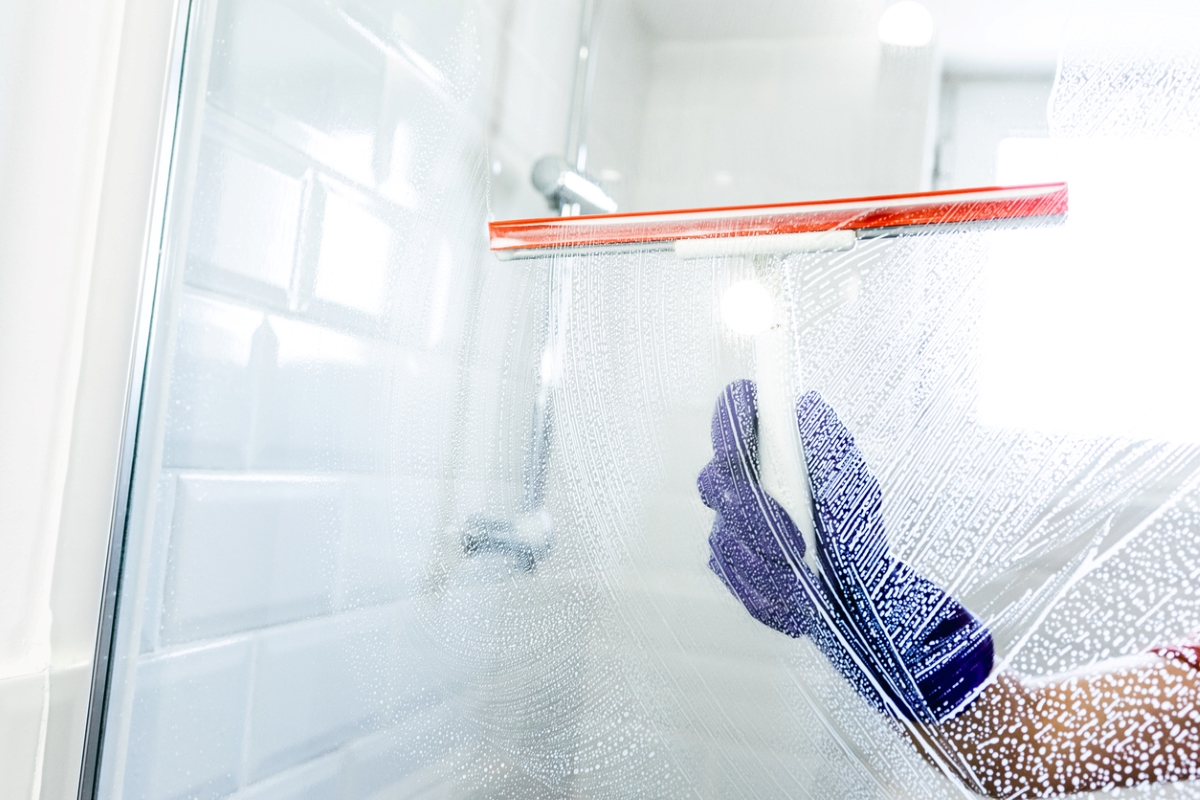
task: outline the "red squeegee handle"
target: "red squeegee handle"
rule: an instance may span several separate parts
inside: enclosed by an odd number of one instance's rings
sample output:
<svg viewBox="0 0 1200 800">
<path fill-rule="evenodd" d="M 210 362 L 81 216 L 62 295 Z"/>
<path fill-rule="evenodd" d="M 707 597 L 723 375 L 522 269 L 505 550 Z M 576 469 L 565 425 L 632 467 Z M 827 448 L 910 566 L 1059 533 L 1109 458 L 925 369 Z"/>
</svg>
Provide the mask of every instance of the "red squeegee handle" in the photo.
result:
<svg viewBox="0 0 1200 800">
<path fill-rule="evenodd" d="M 857 230 L 1060 216 L 1067 213 L 1068 199 L 1066 182 L 1021 186 L 960 189 L 824 201 L 670 211 L 496 221 L 488 224 L 491 250 L 501 251 L 661 242 L 690 239 L 800 233 L 841 229 Z"/>
</svg>

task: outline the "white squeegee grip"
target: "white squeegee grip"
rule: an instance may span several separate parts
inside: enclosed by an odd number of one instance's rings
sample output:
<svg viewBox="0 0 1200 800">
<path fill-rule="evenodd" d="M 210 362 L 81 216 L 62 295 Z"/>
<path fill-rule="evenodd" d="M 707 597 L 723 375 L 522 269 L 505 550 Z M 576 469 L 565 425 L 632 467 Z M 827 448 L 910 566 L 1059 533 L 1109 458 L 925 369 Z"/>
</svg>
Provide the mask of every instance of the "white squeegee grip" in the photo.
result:
<svg viewBox="0 0 1200 800">
<path fill-rule="evenodd" d="M 798 365 L 793 362 L 784 324 L 777 324 L 755 337 L 755 371 L 757 390 L 760 477 L 763 487 L 787 512 L 800 531 L 806 544 L 805 561 L 812 569 L 817 570 L 815 527 L 813 521 L 810 485 L 795 415 L 796 402 L 802 385 Z"/>
</svg>

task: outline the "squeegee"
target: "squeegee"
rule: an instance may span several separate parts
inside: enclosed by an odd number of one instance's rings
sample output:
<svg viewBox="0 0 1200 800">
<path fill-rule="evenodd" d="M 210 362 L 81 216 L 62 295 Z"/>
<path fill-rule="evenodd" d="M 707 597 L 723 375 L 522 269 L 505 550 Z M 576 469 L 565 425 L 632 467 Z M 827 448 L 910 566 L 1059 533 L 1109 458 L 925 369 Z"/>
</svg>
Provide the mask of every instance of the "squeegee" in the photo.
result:
<svg viewBox="0 0 1200 800">
<path fill-rule="evenodd" d="M 1065 182 L 1007 187 L 989 187 L 793 203 L 496 221 L 489 224 L 490 249 L 502 260 L 555 257 L 571 254 L 668 250 L 681 258 L 696 258 L 851 250 L 859 240 L 927 234 L 942 231 L 1017 227 L 1058 222 L 1068 213 L 1068 194 Z M 801 376 L 780 315 L 772 315 L 772 305 L 779 305 L 779 286 L 767 286 L 761 329 L 753 331 L 759 416 L 760 476 L 764 488 L 788 511 L 808 544 L 805 560 L 816 570 L 816 548 L 808 475 L 795 419 L 795 401 L 802 391 Z"/>
</svg>

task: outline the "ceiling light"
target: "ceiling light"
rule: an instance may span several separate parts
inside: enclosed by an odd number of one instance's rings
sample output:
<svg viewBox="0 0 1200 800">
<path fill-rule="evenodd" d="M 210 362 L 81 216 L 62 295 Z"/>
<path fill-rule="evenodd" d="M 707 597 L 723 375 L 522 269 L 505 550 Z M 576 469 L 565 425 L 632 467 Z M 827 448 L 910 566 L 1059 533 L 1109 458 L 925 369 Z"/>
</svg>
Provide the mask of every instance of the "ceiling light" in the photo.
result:
<svg viewBox="0 0 1200 800">
<path fill-rule="evenodd" d="M 922 5 L 914 0 L 902 0 L 886 8 L 880 19 L 878 33 L 880 40 L 886 44 L 907 47 L 923 47 L 931 41 L 933 34 L 933 20 L 928 10 Z"/>
</svg>

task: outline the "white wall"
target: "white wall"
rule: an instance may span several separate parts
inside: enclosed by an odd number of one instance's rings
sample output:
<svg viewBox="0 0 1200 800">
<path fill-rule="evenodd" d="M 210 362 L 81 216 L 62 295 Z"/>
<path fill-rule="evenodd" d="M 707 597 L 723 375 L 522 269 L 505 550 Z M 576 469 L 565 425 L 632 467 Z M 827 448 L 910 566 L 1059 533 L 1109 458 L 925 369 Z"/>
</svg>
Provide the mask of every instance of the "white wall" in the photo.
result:
<svg viewBox="0 0 1200 800">
<path fill-rule="evenodd" d="M 993 185 L 997 181 L 996 162 L 1000 141 L 1009 137 L 1047 137 L 1049 133 L 1047 115 L 1054 75 L 950 74 L 942 79 L 937 149 L 934 183 L 938 189 Z"/>
<path fill-rule="evenodd" d="M 577 1 L 551 4 L 510 0 L 497 8 L 497 24 L 502 32 L 496 56 L 488 128 L 491 165 L 490 202 L 492 217 L 499 219 L 545 216 L 553 212 L 543 198 L 530 186 L 531 165 L 544 154 L 565 155 L 567 118 L 578 44 L 580 7 Z M 587 171 L 600 180 L 622 209 L 632 208 L 630 182 L 636 174 L 642 128 L 643 104 L 649 78 L 649 36 L 631 0 L 604 0 L 597 4 L 593 57 L 596 63 L 592 97 L 585 134 L 588 150 Z"/>
<path fill-rule="evenodd" d="M 437 657 L 444 643 L 406 639 L 394 620 L 412 618 L 417 584 L 456 562 L 454 528 L 470 513 L 510 514 L 520 490 L 521 454 L 546 284 L 531 274 L 496 264 L 482 252 L 483 219 L 547 213 L 527 177 L 533 160 L 563 147 L 579 7 L 576 3 L 423 3 L 383 20 L 345 4 L 409 58 L 389 55 L 345 18 L 290 19 L 263 3 L 250 27 L 303 38 L 311 61 L 289 62 L 261 41 L 246 46 L 235 68 L 213 76 L 212 107 L 197 117 L 178 217 L 175 284 L 164 298 L 176 321 L 160 342 L 156 466 L 142 481 L 141 532 L 129 560 L 136 620 L 126 626 L 114 741 L 129 732 L 113 768 L 131 797 L 238 791 L 244 798 L 348 795 L 446 780 L 432 765 L 452 750 L 463 714 L 489 714 L 487 698 L 467 710 L 449 703 L 458 675 Z M 9 522 L 0 543 L 0 797 L 67 797 L 73 793 L 113 482 L 171 21 L 162 4 L 115 3 L 74 6 L 29 3 L 4 7 L 25 46 L 2 48 L 0 75 L 34 75 L 0 87 L 0 265 L 0 426 L 4 424 L 0 508 Z M 588 163 L 627 209 L 784 200 L 922 188 L 928 179 L 934 57 L 882 50 L 871 37 L 845 35 L 771 42 L 655 40 L 634 7 L 613 1 L 604 11 Z M 754 675 L 733 692 L 733 729 L 769 718 L 774 696 L 755 687 L 790 677 L 775 648 L 688 581 L 703 558 L 703 538 L 679 540 L 705 518 L 690 481 L 705 455 L 708 396 L 675 410 L 667 435 L 675 478 L 645 509 L 649 553 L 623 589 L 630 608 L 659 605 L 672 625 L 649 636 L 709 634 L 692 626 L 723 618 L 736 651 L 686 650 L 697 681 Z M 303 97 L 263 94 L 263 85 L 315 64 L 310 80 L 350 75 L 347 117 L 310 116 Z M 688 709 L 676 745 L 700 759 L 721 741 L 708 711 Z M 751 772 L 764 756 L 785 771 L 791 749 L 741 742 L 730 759 Z M 519 612 L 552 605 L 565 589 L 550 570 Z M 455 91 L 448 109 L 420 74 L 430 64 Z M 406 460 L 397 463 L 392 436 L 404 438 Z M 482 170 L 493 173 L 484 207 Z"/>
<path fill-rule="evenodd" d="M 366 4 L 243 2 L 201 4 L 193 32 L 156 336 L 147 383 L 102 780 L 102 797 L 355 796 L 455 785 L 456 758 L 492 758 L 494 745 L 468 730 L 494 706 L 486 687 L 505 673 L 479 663 L 497 643 L 472 637 L 467 614 L 452 613 L 456 603 L 488 605 L 488 559 L 465 559 L 459 532 L 466 515 L 510 517 L 517 511 L 544 293 L 529 272 L 498 263 L 484 251 L 487 203 L 507 213 L 545 214 L 526 176 L 535 157 L 561 150 L 579 7 L 555 2 L 428 2 L 385 14 Z"/>
<path fill-rule="evenodd" d="M 0 508 L 5 522 L 0 542 L 0 797 L 74 797 L 110 521 L 138 298 L 173 22 L 170 3 L 128 2 L 16 2 L 2 7 L 5 44 L 0 51 L 0 284 Z"/>
<path fill-rule="evenodd" d="M 496 34 L 494 74 L 487 76 L 489 94 L 486 135 L 492 176 L 490 186 L 490 211 L 498 219 L 548 215 L 550 208 L 529 182 L 532 166 L 541 155 L 564 153 L 568 111 L 576 58 L 580 8 L 577 2 L 552 3 L 506 0 L 493 4 Z"/>
<path fill-rule="evenodd" d="M 600 178 L 624 210 L 771 202 L 931 189 L 941 63 L 936 47 L 908 49 L 880 45 L 871 10 L 806 12 L 796 19 L 777 9 L 757 8 L 749 30 L 727 19 L 739 38 L 722 38 L 709 19 L 692 32 L 684 10 L 653 14 L 635 0 L 613 0 L 599 5 L 595 87 L 588 128 L 589 172 Z M 529 168 L 540 155 L 563 151 L 566 119 L 551 110 L 568 102 L 576 15 L 562 7 L 541 14 L 539 29 L 527 28 L 525 4 L 515 1 L 498 12 L 501 26 L 529 37 L 527 50 L 505 38 L 498 54 L 489 136 L 492 163 L 491 212 L 498 218 L 544 215 L 550 211 L 529 186 Z M 771 19 L 781 20 L 778 34 L 772 34 Z"/>
<path fill-rule="evenodd" d="M 678 41 L 654 42 L 634 202 L 638 209 L 693 207 L 778 202 L 919 190 L 928 186 L 930 128 L 936 108 L 936 59 L 932 48 L 909 50 L 881 46 L 873 32 L 800 38 Z"/>
<path fill-rule="evenodd" d="M 587 171 L 598 179 L 618 204 L 619 210 L 635 210 L 634 191 L 638 175 L 642 137 L 645 121 L 645 103 L 651 77 L 651 51 L 653 40 L 633 0 L 602 0 L 598 6 L 597 32 L 595 39 L 595 75 L 586 131 L 588 150 Z"/>
<path fill-rule="evenodd" d="M 21 3 L 4 5 L 0 108 L 0 232 L 0 404 L 4 429 L 0 509 L 7 520 L 0 546 L 0 797 L 73 797 L 80 754 L 141 272 L 173 22 L 169 3 L 106 3 Z M 218 480 L 203 473 L 231 455 L 244 470 L 304 463 L 326 434 L 341 437 L 351 472 L 373 458 L 370 431 L 321 430 L 321 422 L 348 419 L 340 400 L 361 398 L 370 392 L 352 381 L 307 409 L 318 416 L 256 429 L 254 454 L 239 454 L 239 437 L 193 442 L 174 436 L 163 481 L 162 516 L 180 518 L 176 548 L 186 548 L 192 518 L 224 526 L 219 512 L 272 520 L 272 487 L 298 492 L 326 511 L 346 507 L 345 538 L 314 535 L 312 544 L 338 547 L 344 576 L 332 582 L 320 564 L 300 553 L 265 596 L 224 596 L 225 611 L 192 607 L 186 590 L 167 608 L 156 602 L 142 610 L 166 622 L 147 633 L 147 686 L 220 675 L 213 698 L 237 688 L 237 658 L 163 661 L 156 648 L 257 626 L 268 632 L 291 619 L 348 612 L 294 633 L 318 660 L 342 647 L 339 630 L 372 622 L 355 608 L 396 598 L 373 589 L 371 557 L 375 546 L 352 538 L 378 529 L 369 518 L 381 488 L 359 475 L 269 483 L 254 510 L 220 499 L 246 485 L 246 479 Z M 370 275 L 348 286 L 323 285 L 321 251 L 298 253 L 298 267 L 254 260 L 254 236 L 274 231 L 299 188 L 307 192 L 299 224 L 307 230 L 340 214 L 350 247 L 371 231 L 363 210 L 378 202 L 409 206 L 415 177 L 397 168 L 380 185 L 378 201 L 352 188 L 365 170 L 388 174 L 390 169 L 333 142 L 302 147 L 323 165 L 257 140 L 235 125 L 209 129 L 205 186 L 219 193 L 223 179 L 251 194 L 251 216 L 199 219 L 200 230 L 247 223 L 252 229 L 224 253 L 197 245 L 188 281 L 199 294 L 181 305 L 185 317 L 221 326 L 249 313 L 256 331 L 286 358 L 290 339 L 337 348 L 372 348 Z M 475 132 L 462 146 L 481 155 L 490 138 L 528 161 L 561 147 L 574 34 L 579 23 L 576 5 L 511 3 L 479 6 L 435 4 L 411 8 L 412 18 L 390 20 L 405 41 L 465 86 Z M 419 298 L 426 315 L 415 339 L 446 356 L 399 357 L 439 394 L 419 401 L 453 412 L 454 383 L 446 373 L 464 320 L 441 308 L 437 286 L 424 284 Z M 299 763 L 328 748 L 326 720 L 314 718 L 299 729 L 280 729 L 281 744 L 250 750 L 243 780 L 251 781 Z M 348 745 L 336 756 L 273 779 L 273 786 L 323 785 L 332 763 L 354 763 L 358 781 L 373 769 L 387 780 L 388 741 L 375 738 Z M 180 394 L 204 408 L 187 419 L 217 433 L 238 419 L 223 413 L 238 397 L 210 391 L 221 364 L 200 354 L 199 385 Z M 425 530 L 461 513 L 443 481 L 416 480 L 400 503 L 410 509 L 410 525 Z M 405 128 L 411 107 L 378 118 L 410 167 L 423 162 L 405 148 L 438 142 L 438 125 L 423 132 Z M 491 66 L 501 44 L 520 65 L 506 106 L 489 107 Z M 303 277 L 313 327 L 270 316 L 288 307 L 291 269 Z M 484 68 L 471 72 L 472 53 L 446 52 L 466 19 L 479 26 Z M 473 391 L 485 399 L 503 378 L 493 350 L 477 372 Z M 543 213 L 524 166 L 513 183 L 513 206 Z M 430 441 L 418 450 L 444 465 L 453 451 L 437 440 L 446 429 L 418 427 L 413 430 Z M 195 586 L 203 558 L 168 570 L 170 586 Z M 267 671 L 278 634 L 250 636 L 261 652 L 256 675 Z M 468 226 L 468 248 L 481 244 L 483 209 Z M 521 288 L 493 269 L 490 293 Z M 278 392 L 312 385 L 302 372 L 299 386 L 280 368 Z M 474 256 L 450 248 L 450 270 Z M 229 546 L 268 542 L 253 525 L 248 538 Z M 169 771 L 171 760 L 163 756 L 141 766 Z M 477 510 L 471 491 L 464 491 L 462 513 Z M 235 713 L 245 710 L 213 703 L 210 714 Z M 222 291 L 239 298 L 232 307 L 220 300 Z M 469 177 L 477 162 L 459 157 Z M 384 80 L 412 83 L 401 71 Z M 438 275 L 437 257 L 422 281 Z M 303 698 L 320 690 L 297 686 Z M 274 361 L 259 356 L 259 370 Z"/>
</svg>

